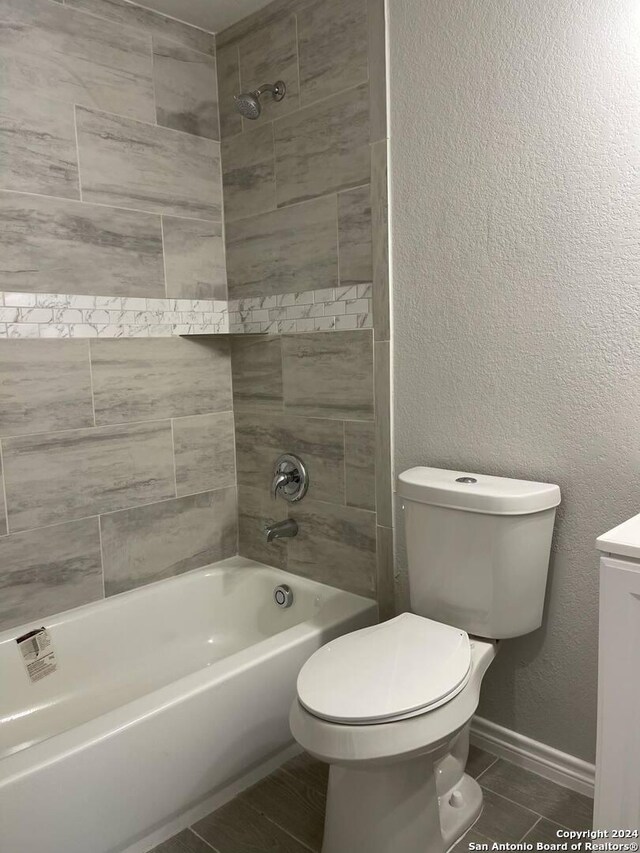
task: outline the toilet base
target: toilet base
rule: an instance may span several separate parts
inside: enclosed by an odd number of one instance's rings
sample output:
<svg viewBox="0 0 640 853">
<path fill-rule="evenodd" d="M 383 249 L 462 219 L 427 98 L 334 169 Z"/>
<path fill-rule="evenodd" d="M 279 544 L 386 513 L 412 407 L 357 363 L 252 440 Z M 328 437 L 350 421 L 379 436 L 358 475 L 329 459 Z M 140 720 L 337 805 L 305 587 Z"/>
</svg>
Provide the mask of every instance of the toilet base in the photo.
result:
<svg viewBox="0 0 640 853">
<path fill-rule="evenodd" d="M 441 832 L 445 850 L 451 848 L 476 821 L 481 814 L 483 802 L 482 791 L 478 782 L 467 774 L 464 774 L 461 780 L 446 795 L 439 797 L 439 805 Z"/>
<path fill-rule="evenodd" d="M 363 770 L 348 766 L 331 765 L 322 853 L 445 853 L 477 819 L 482 809 L 482 794 L 479 784 L 465 773 L 452 789 L 441 797 L 437 795 L 433 756 L 429 755 L 392 765 L 371 766 Z"/>
</svg>

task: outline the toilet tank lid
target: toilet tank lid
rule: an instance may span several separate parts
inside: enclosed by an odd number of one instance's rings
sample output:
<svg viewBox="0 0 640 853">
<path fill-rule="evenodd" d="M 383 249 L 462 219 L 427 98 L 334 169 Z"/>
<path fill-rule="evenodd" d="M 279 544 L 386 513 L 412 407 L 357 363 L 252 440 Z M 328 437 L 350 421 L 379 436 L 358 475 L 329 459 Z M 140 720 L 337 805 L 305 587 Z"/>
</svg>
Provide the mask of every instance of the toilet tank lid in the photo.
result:
<svg viewBox="0 0 640 853">
<path fill-rule="evenodd" d="M 397 493 L 400 498 L 442 507 L 472 512 L 499 515 L 524 515 L 542 511 L 558 506 L 561 500 L 560 488 L 553 484 L 491 476 L 466 472 L 426 467 L 415 467 L 400 473 L 397 483 Z"/>
</svg>

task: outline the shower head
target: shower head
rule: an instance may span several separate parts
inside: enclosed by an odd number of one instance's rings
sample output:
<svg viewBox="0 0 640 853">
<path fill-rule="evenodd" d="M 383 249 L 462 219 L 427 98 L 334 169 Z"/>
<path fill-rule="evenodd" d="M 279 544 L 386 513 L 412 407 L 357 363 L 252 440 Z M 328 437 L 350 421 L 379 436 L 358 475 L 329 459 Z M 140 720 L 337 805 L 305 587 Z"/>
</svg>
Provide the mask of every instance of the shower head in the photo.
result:
<svg viewBox="0 0 640 853">
<path fill-rule="evenodd" d="M 285 97 L 286 91 L 286 87 L 284 81 L 278 81 L 274 84 L 265 84 L 258 89 L 247 93 L 243 93 L 234 96 L 236 109 L 245 119 L 256 120 L 260 116 L 262 107 L 260 100 L 261 96 L 267 92 L 271 94 L 274 101 L 280 101 Z"/>
</svg>

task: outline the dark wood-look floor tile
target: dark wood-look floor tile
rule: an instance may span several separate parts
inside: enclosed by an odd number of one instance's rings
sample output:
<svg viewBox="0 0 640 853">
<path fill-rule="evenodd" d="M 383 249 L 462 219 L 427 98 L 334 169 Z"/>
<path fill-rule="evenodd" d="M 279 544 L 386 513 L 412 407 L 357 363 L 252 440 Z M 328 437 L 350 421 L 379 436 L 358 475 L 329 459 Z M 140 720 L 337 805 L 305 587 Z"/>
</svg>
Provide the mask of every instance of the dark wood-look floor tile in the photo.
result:
<svg viewBox="0 0 640 853">
<path fill-rule="evenodd" d="M 305 847 L 269 820 L 265 816 L 245 802 L 244 797 L 239 797 L 194 825 L 193 830 L 219 853 L 309 853 Z"/>
<path fill-rule="evenodd" d="M 490 844 L 492 843 L 490 839 L 477 832 L 475 828 L 472 828 L 457 842 L 451 850 L 450 853 L 469 853 L 471 843 L 479 843 Z"/>
<path fill-rule="evenodd" d="M 554 822 L 550 821 L 545 818 L 541 818 L 539 822 L 529 831 L 523 840 L 534 845 L 538 843 L 552 844 L 556 844 L 564 840 L 558 836 L 558 831 L 564 831 L 565 828 Z"/>
<path fill-rule="evenodd" d="M 324 824 L 324 797 L 317 787 L 282 770 L 279 770 L 241 795 L 240 799 L 314 851 L 320 851 Z"/>
<path fill-rule="evenodd" d="M 495 842 L 518 842 L 535 824 L 539 820 L 539 815 L 489 790 L 483 790 L 484 804 L 482 814 L 473 829 Z"/>
<path fill-rule="evenodd" d="M 329 772 L 329 765 L 315 759 L 306 753 L 302 753 L 283 765 L 282 769 L 310 786 L 315 787 L 325 798 L 327 788 Z"/>
<path fill-rule="evenodd" d="M 190 830 L 186 829 L 170 839 L 154 848 L 150 853 L 212 853 L 213 848 Z"/>
<path fill-rule="evenodd" d="M 474 778 L 476 778 L 490 767 L 497 760 L 496 756 L 471 744 L 469 748 L 469 754 L 465 772 Z"/>
<path fill-rule="evenodd" d="M 535 811 L 544 817 L 572 829 L 584 829 L 592 827 L 593 801 L 588 797 L 561 786 L 503 760 L 499 760 L 482 776 L 481 783 L 483 787 L 502 795 Z"/>
</svg>

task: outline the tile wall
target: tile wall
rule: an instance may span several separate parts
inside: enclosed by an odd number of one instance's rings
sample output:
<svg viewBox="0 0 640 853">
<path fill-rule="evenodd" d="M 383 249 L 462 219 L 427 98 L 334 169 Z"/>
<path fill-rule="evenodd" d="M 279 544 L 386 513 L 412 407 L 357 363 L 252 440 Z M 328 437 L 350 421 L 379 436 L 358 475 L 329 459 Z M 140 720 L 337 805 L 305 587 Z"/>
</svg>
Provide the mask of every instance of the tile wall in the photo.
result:
<svg viewBox="0 0 640 853">
<path fill-rule="evenodd" d="M 218 81 L 230 331 L 280 333 L 280 337 L 239 337 L 231 340 L 239 491 L 240 553 L 368 595 L 378 595 L 385 616 L 393 607 L 392 533 L 389 412 L 390 398 L 389 342 L 390 334 L 386 224 L 386 147 L 384 3 L 380 0 L 278 0 L 217 36 Z M 308 463 L 312 479 L 308 495 L 298 506 L 270 501 L 269 488 L 274 460 L 284 451 L 298 452 Z M 279 104 L 263 99 L 263 113 L 257 121 L 244 120 L 234 109 L 233 95 L 279 79 L 285 82 L 288 94 Z M 265 519 L 281 520 L 288 513 L 301 523 L 297 538 L 266 545 L 263 530 Z"/>
<path fill-rule="evenodd" d="M 105 309 L 90 302 L 91 296 L 138 300 L 137 310 L 204 312 L 194 301 L 224 304 L 227 298 L 222 219 L 222 196 L 214 36 L 119 0 L 0 0 L 2 51 L 0 55 L 0 142 L 3 150 L 0 165 L 0 286 L 4 307 Z M 64 327 L 59 336 L 83 336 L 91 325 L 104 336 L 106 326 L 126 327 L 117 336 L 129 335 L 129 326 L 168 325 L 163 318 L 128 318 L 126 323 L 98 315 L 98 319 L 72 317 L 52 322 Z M 53 321 L 4 310 L 0 315 L 0 337 L 32 336 L 41 329 L 22 329 L 22 325 L 40 326 Z M 6 299 L 16 293 L 32 294 L 23 304 Z M 69 294 L 85 298 L 82 305 L 63 304 Z M 177 317 L 171 325 L 190 325 Z"/>
<path fill-rule="evenodd" d="M 0 0 L 2 36 L 0 114 L 0 244 L 0 629 L 197 567 L 237 552 L 251 556 L 380 599 L 384 615 L 391 612 L 393 600 L 389 412 L 389 337 L 386 226 L 386 126 L 384 88 L 384 21 L 382 0 L 279 0 L 220 35 L 217 54 L 212 36 L 121 0 Z M 270 500 L 271 464 L 286 449 L 309 459 L 313 486 L 298 508 Z M 232 94 L 281 76 L 287 82 L 288 96 L 280 105 L 266 103 L 261 121 L 250 125 L 233 112 Z M 289 513 L 301 523 L 299 538 L 265 547 L 263 524 Z M 176 338 L 176 334 L 271 333 L 213 338 Z"/>
<path fill-rule="evenodd" d="M 236 553 L 237 539 L 233 412 L 228 337 L 194 339 L 156 338 L 121 340 L 11 340 L 0 349 L 0 444 L 6 505 L 0 519 L 0 630 L 197 567 Z"/>
<path fill-rule="evenodd" d="M 120 0 L 0 0 L 0 320 L 0 630 L 211 562 L 237 552 L 237 515 L 229 339 L 168 337 L 177 333 L 225 331 L 227 321 L 214 37 Z M 122 340 L 78 340 L 106 336 Z"/>
</svg>

